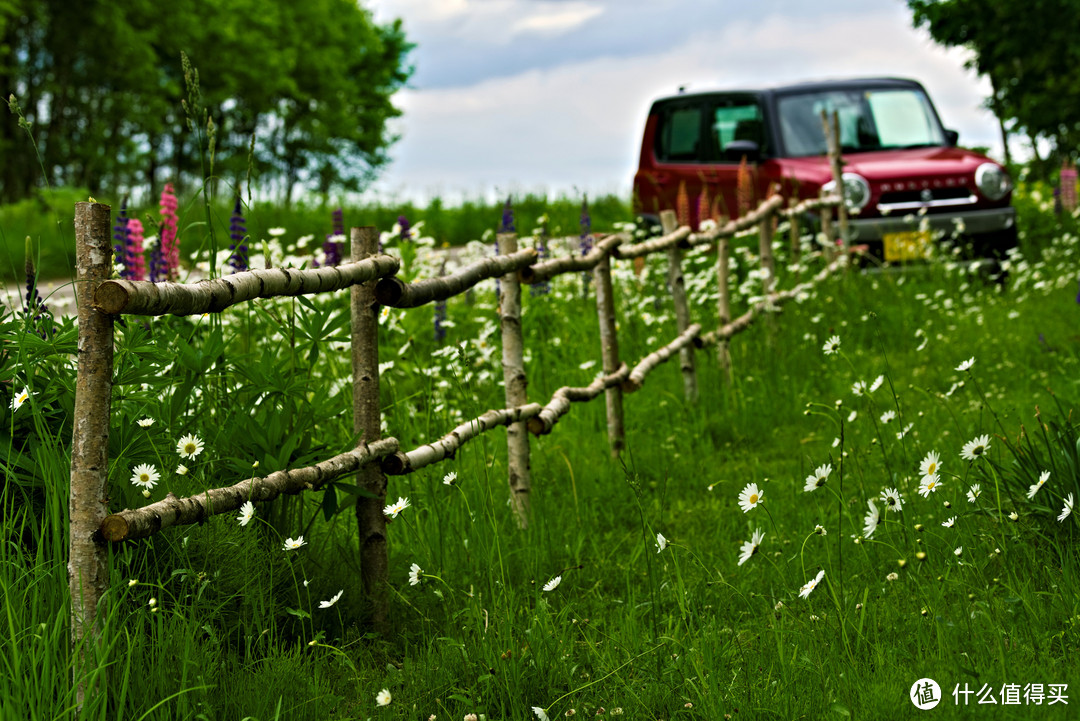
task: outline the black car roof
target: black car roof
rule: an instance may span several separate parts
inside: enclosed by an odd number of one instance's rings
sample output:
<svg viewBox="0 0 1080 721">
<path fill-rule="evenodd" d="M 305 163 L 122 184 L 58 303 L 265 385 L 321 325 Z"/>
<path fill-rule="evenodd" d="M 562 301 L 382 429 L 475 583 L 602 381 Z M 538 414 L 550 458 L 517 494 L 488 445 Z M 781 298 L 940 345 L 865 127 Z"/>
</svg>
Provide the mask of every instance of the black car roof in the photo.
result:
<svg viewBox="0 0 1080 721">
<path fill-rule="evenodd" d="M 826 80 L 818 80 L 771 86 L 720 88 L 680 93 L 659 98 L 655 102 L 662 102 L 710 95 L 727 94 L 781 95 L 791 93 L 815 92 L 823 90 L 868 87 L 889 87 L 922 88 L 921 83 L 910 79 L 891 77 L 863 77 Z"/>
</svg>

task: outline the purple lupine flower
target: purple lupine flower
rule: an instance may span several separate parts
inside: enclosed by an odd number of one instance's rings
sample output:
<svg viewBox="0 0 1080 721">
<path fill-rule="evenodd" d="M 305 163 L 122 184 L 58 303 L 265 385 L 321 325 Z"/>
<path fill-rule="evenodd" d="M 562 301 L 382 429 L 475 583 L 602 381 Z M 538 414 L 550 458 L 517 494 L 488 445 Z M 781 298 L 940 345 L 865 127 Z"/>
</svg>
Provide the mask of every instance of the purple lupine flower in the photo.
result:
<svg viewBox="0 0 1080 721">
<path fill-rule="evenodd" d="M 32 243 L 30 237 L 27 237 L 25 245 L 25 266 L 26 296 L 24 311 L 37 331 L 43 339 L 47 339 L 53 333 L 52 315 L 41 297 L 37 287 L 37 275 L 32 256 Z"/>
<path fill-rule="evenodd" d="M 129 231 L 128 227 L 127 200 L 125 196 L 121 203 L 121 208 L 114 225 L 114 262 L 123 266 L 120 272 L 121 278 L 130 279 L 132 269 L 128 262 Z"/>
<path fill-rule="evenodd" d="M 232 241 L 229 249 L 233 252 L 229 259 L 229 263 L 234 273 L 248 270 L 248 248 L 246 244 L 247 237 L 246 222 L 242 214 L 241 200 L 238 196 L 230 222 L 230 237 Z"/>
<path fill-rule="evenodd" d="M 152 282 L 162 282 L 168 279 L 168 274 L 165 261 L 162 254 L 161 245 L 162 245 L 160 238 L 152 248 L 150 253 L 149 270 L 149 280 Z"/>
<path fill-rule="evenodd" d="M 583 199 L 582 208 L 579 222 L 581 230 L 579 247 L 583 256 L 588 254 L 593 248 L 593 241 L 591 231 L 591 217 L 588 209 L 587 200 L 587 195 Z M 590 281 L 590 273 L 586 271 L 583 274 L 583 292 L 586 296 L 588 292 L 588 285 Z"/>
<path fill-rule="evenodd" d="M 547 244 L 548 236 L 548 219 L 546 214 L 540 218 L 540 231 L 535 240 L 535 248 L 537 252 L 537 262 L 541 262 L 549 257 L 549 253 Z M 547 280 L 530 284 L 530 295 L 533 296 L 547 294 L 550 290 L 549 282 Z"/>
<path fill-rule="evenodd" d="M 333 235 L 344 236 L 345 234 L 343 214 L 343 209 L 339 207 L 332 212 Z"/>
<path fill-rule="evenodd" d="M 399 232 L 399 241 L 407 241 L 412 239 L 412 232 L 410 223 L 406 216 L 400 215 L 397 220 L 400 229 Z"/>
<path fill-rule="evenodd" d="M 328 234 L 323 245 L 324 257 L 324 265 L 328 267 L 334 267 L 340 265 L 342 259 L 341 250 L 341 235 L 332 234 Z"/>
</svg>

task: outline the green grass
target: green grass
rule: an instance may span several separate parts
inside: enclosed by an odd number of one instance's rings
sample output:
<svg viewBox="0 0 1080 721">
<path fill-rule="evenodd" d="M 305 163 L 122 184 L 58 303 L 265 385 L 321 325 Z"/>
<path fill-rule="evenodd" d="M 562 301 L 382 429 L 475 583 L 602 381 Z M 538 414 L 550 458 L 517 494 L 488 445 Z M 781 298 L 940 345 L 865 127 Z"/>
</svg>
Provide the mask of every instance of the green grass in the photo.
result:
<svg viewBox="0 0 1080 721">
<path fill-rule="evenodd" d="M 1066 719 L 1073 705 L 955 707 L 953 687 L 1078 683 L 1080 596 L 1076 514 L 1057 523 L 1067 493 L 1080 497 L 1077 448 L 1076 236 L 1061 228 L 1014 264 L 1004 290 L 945 264 L 900 275 L 842 274 L 732 341 L 735 383 L 724 384 L 711 348 L 698 354 L 700 403 L 687 406 L 677 364 L 670 361 L 625 399 L 628 448 L 619 462 L 609 456 L 603 401 L 575 406 L 550 435 L 532 440 L 533 524 L 517 531 L 507 501 L 505 434 L 497 430 L 465 446 L 454 459 L 390 481 L 389 494 L 412 504 L 389 525 L 394 636 L 385 642 L 367 632 L 348 488 L 265 503 L 247 528 L 231 514 L 114 548 L 97 678 L 108 671 L 108 693 L 92 697 L 83 716 L 104 719 L 460 719 L 473 712 L 489 719 L 531 719 L 534 705 L 555 716 L 622 713 L 627 719 L 919 718 L 906 694 L 916 678 L 934 677 L 945 694 L 938 718 Z M 217 318 L 131 320 L 118 327 L 110 470 L 112 508 L 147 503 L 128 479 L 135 463 L 154 463 L 164 477 L 151 496 L 188 493 L 328 457 L 351 444 L 346 295 L 314 300 L 315 313 L 288 299 L 249 305 Z M 64 528 L 73 382 L 73 324 L 42 340 L 10 315 L 1 323 L 0 408 L 25 384 L 34 392 L 27 404 L 0 419 L 4 450 L 0 707 L 11 718 L 50 719 L 71 715 Z M 391 312 L 379 330 L 386 432 L 412 448 L 503 402 L 494 284 L 449 303 L 450 328 L 442 345 L 432 338 L 432 308 Z M 546 399 L 561 385 L 586 385 L 600 367 L 594 296 L 577 274 L 554 281 L 551 295 L 524 296 L 529 399 Z M 663 260 L 653 257 L 641 276 L 617 262 L 620 353 L 632 363 L 674 335 L 673 313 L 665 301 Z M 696 321 L 715 324 L 709 254 L 699 250 L 686 261 Z M 862 539 L 867 503 L 885 488 L 899 488 L 905 506 Z M 931 449 L 941 454 L 941 488 L 924 498 L 918 492 L 920 462 Z M 757 290 L 749 252 L 736 253 L 740 309 Z M 207 447 L 177 476 L 176 440 L 197 432 Z M 764 489 L 764 502 L 744 514 L 736 499 L 748 482 Z M 960 458 L 965 442 L 989 434 L 987 454 L 972 464 Z M 757 528 L 766 533 L 759 551 L 739 566 L 739 549 Z M 834 468 L 825 486 L 807 494 L 804 479 L 825 463 Z M 409 272 L 422 277 L 438 267 L 422 250 Z M 880 377 L 881 387 L 857 397 L 852 384 Z M 825 579 L 805 599 L 798 592 L 821 569 Z M 285 553 L 282 540 L 302 534 L 308 545 Z M 1044 469 L 1051 477 L 1030 501 L 1026 493 Z M 837 334 L 840 352 L 826 356 L 821 346 Z M 423 568 L 423 584 L 408 583 L 412 563 Z M 982 485 L 976 504 L 964 497 L 973 482 Z M 381 688 L 394 697 L 388 707 L 375 706 Z M 795 282 L 795 271 L 783 270 L 780 288 Z M 280 217 L 291 239 L 301 225 Z M 972 356 L 971 371 L 954 370 Z"/>
</svg>

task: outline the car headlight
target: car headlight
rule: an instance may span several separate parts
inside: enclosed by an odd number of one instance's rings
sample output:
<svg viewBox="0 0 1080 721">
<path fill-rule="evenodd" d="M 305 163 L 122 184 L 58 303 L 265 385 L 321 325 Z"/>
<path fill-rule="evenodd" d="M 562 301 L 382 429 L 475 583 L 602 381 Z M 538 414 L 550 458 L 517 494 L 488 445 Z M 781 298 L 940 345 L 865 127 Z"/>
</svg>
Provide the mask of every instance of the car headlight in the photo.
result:
<svg viewBox="0 0 1080 721">
<path fill-rule="evenodd" d="M 847 207 L 855 212 L 860 210 L 870 201 L 870 187 L 866 180 L 860 175 L 853 173 L 843 173 L 841 177 L 844 185 L 844 195 Z M 834 193 L 836 186 L 835 181 L 829 181 L 821 187 L 827 193 Z"/>
<path fill-rule="evenodd" d="M 975 183 L 982 195 L 992 201 L 1000 200 L 1012 190 L 1012 182 L 1007 172 L 1000 166 L 995 163 L 988 162 L 980 165 L 975 171 Z"/>
</svg>

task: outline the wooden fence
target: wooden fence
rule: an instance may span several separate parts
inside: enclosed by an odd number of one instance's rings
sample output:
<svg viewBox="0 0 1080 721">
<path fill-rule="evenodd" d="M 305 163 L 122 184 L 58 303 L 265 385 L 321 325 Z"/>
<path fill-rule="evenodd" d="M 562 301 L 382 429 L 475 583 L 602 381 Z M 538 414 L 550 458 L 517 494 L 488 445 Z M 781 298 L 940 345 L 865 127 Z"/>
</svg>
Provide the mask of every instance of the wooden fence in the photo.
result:
<svg viewBox="0 0 1080 721">
<path fill-rule="evenodd" d="M 672 210 L 662 213 L 663 236 L 636 244 L 619 232 L 602 238 L 587 255 L 563 256 L 539 263 L 534 249 L 519 250 L 515 234 L 498 235 L 499 252 L 445 276 L 406 283 L 397 278 L 399 259 L 378 253 L 378 232 L 372 227 L 351 229 L 351 263 L 310 270 L 278 268 L 249 271 L 193 284 L 111 280 L 110 206 L 92 202 L 76 203 L 77 287 L 79 306 L 78 374 L 71 462 L 69 580 L 72 605 L 71 640 L 76 653 L 84 654 L 95 635 L 95 614 L 108 584 L 108 544 L 148 536 L 172 526 L 201 522 L 214 515 L 236 511 L 245 501 L 268 501 L 280 495 L 318 490 L 346 475 L 359 474 L 358 484 L 370 493 L 358 499 L 357 510 L 363 590 L 372 605 L 372 625 L 383 633 L 389 632 L 387 612 L 386 476 L 407 474 L 450 457 L 466 442 L 498 426 L 507 426 L 509 491 L 517 523 L 524 528 L 530 521 L 529 434 L 548 434 L 573 404 L 606 395 L 608 437 L 613 456 L 624 447 L 623 396 L 641 389 L 648 373 L 678 353 L 687 402 L 698 398 L 695 351 L 715 344 L 718 362 L 730 375 L 729 340 L 759 317 L 797 296 L 845 264 L 848 256 L 827 246 L 829 264 L 812 278 L 790 289 L 778 291 L 772 250 L 774 223 L 779 216 L 791 219 L 792 249 L 799 252 L 798 216 L 819 209 L 826 230 L 831 210 L 844 202 L 837 196 L 808 200 L 784 209 L 781 197 L 773 195 L 745 217 L 699 233 L 678 225 Z M 216 313 L 247 300 L 335 291 L 351 288 L 354 429 L 359 446 L 310 467 L 279 471 L 181 499 L 172 494 L 141 508 L 109 513 L 107 483 L 114 319 L 123 315 L 159 316 Z M 450 298 L 489 278 L 499 278 L 505 407 L 491 410 L 450 430 L 445 436 L 415 449 L 403 450 L 396 438 L 380 438 L 378 306 L 412 308 Z M 595 282 L 603 375 L 587 387 L 561 387 L 543 404 L 527 401 L 521 310 L 521 285 L 590 270 Z M 619 354 L 611 271 L 612 259 L 635 258 L 665 252 L 678 332 L 676 337 L 630 367 Z M 707 332 L 693 318 L 683 282 L 682 255 L 690 247 L 716 244 L 719 325 Z M 740 232 L 757 229 L 765 298 L 737 318 L 731 318 L 728 260 L 730 240 Z"/>
</svg>

